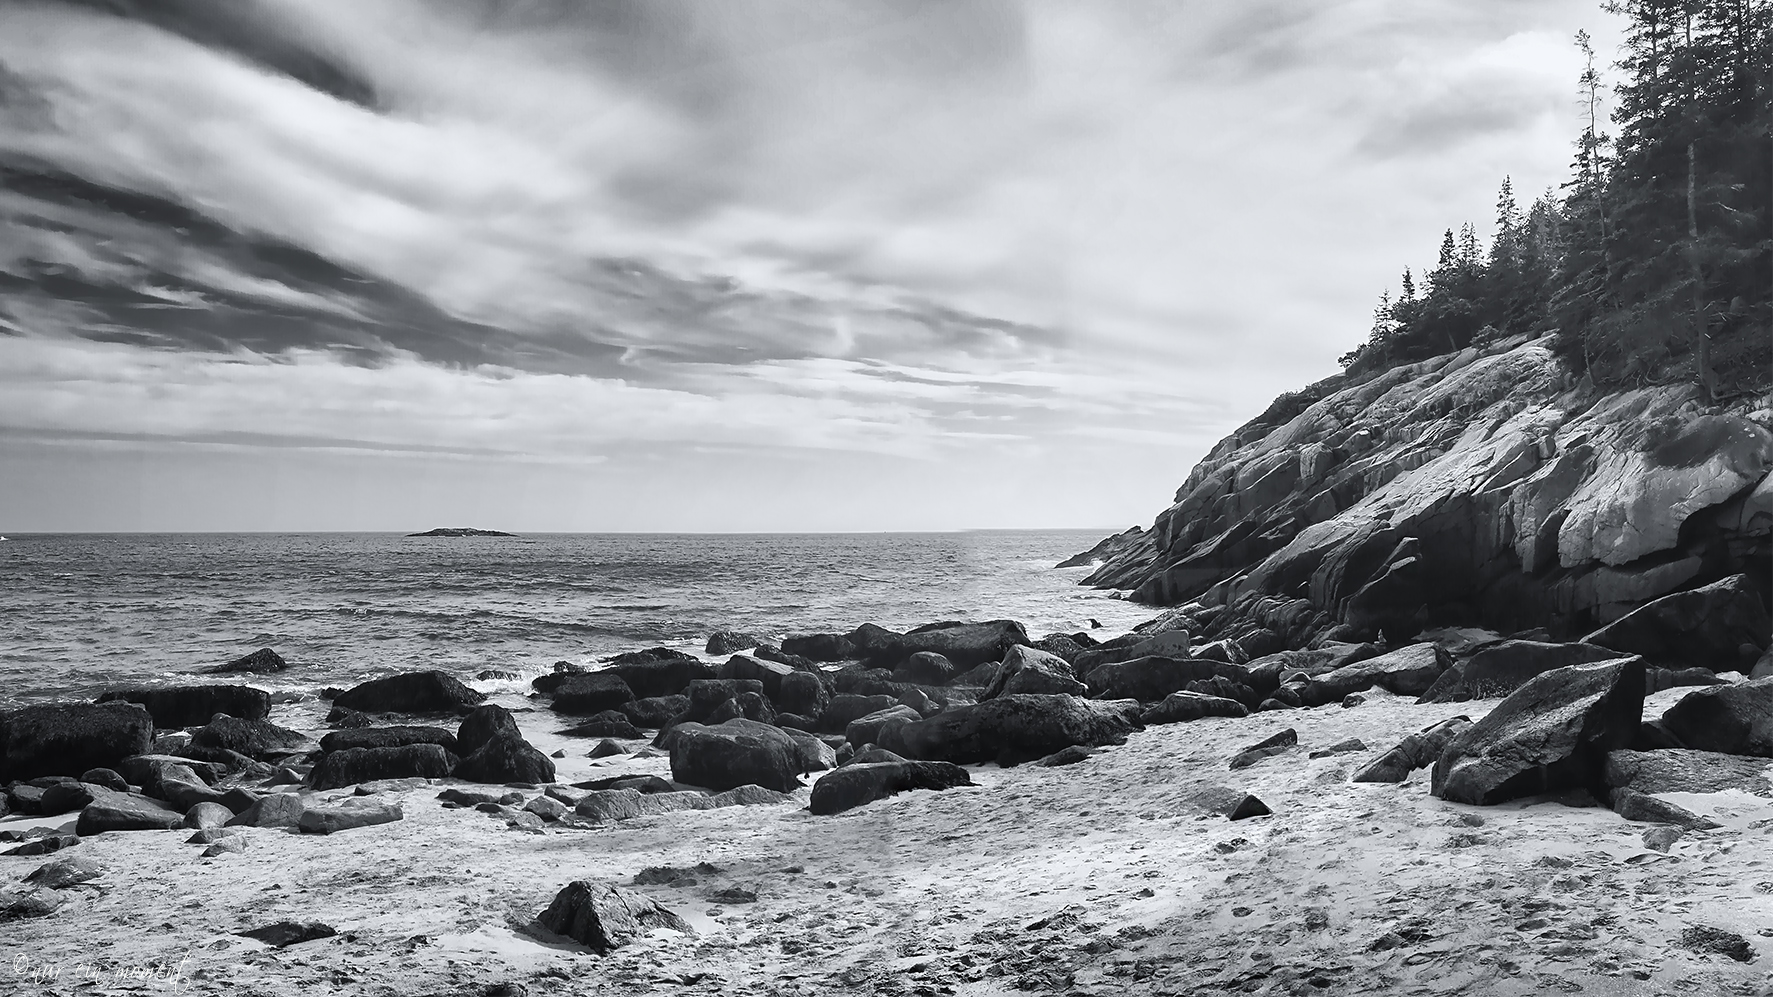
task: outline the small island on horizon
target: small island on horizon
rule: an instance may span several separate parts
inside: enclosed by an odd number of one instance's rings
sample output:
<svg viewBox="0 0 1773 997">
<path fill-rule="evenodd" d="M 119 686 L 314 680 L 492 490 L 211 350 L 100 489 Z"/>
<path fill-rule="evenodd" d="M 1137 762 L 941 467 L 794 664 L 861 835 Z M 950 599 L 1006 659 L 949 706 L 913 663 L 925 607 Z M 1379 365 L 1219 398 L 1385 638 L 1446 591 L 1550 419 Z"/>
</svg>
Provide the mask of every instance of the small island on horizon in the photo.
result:
<svg viewBox="0 0 1773 997">
<path fill-rule="evenodd" d="M 406 534 L 408 538 L 415 537 L 512 537 L 516 535 L 500 531 L 469 528 L 437 528 L 425 532 Z"/>
</svg>

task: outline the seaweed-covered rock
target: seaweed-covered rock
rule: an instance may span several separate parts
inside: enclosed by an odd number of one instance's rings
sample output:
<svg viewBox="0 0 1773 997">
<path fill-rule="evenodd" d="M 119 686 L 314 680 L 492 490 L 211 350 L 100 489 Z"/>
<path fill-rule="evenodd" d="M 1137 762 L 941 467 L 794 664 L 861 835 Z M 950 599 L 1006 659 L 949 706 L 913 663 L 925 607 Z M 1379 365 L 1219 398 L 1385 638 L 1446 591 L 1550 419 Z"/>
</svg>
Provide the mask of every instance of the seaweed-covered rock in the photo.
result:
<svg viewBox="0 0 1773 997">
<path fill-rule="evenodd" d="M 262 648 L 248 654 L 207 670 L 207 674 L 233 674 L 238 673 L 271 674 L 282 672 L 290 667 L 287 661 L 274 650 L 270 648 Z"/>
<path fill-rule="evenodd" d="M 633 701 L 636 697 L 632 689 L 619 674 L 605 671 L 568 676 L 555 690 L 550 708 L 558 712 L 572 714 L 592 714 L 607 710 L 619 709 L 623 704 Z"/>
<path fill-rule="evenodd" d="M 311 743 L 305 735 L 264 720 L 218 715 L 192 734 L 191 747 L 212 752 L 233 752 L 254 760 L 266 761 L 311 748 Z"/>
<path fill-rule="evenodd" d="M 554 782 L 556 772 L 552 760 L 520 736 L 507 731 L 500 731 L 479 748 L 456 764 L 452 774 L 456 779 L 487 784 L 517 783 L 541 784 Z"/>
<path fill-rule="evenodd" d="M 390 748 L 416 744 L 436 744 L 453 754 L 459 754 L 457 736 L 444 728 L 425 726 L 388 726 L 350 729 L 333 732 L 322 737 L 319 745 L 324 753 L 359 748 Z M 496 707 L 480 707 L 479 709 L 499 709 Z"/>
<path fill-rule="evenodd" d="M 148 710 L 157 728 L 184 728 L 207 724 L 216 713 L 251 720 L 261 720 L 268 716 L 271 704 L 269 694 L 263 690 L 241 685 L 212 684 L 208 685 L 127 688 L 108 691 L 98 698 L 99 703 L 117 701 L 138 703 Z"/>
<path fill-rule="evenodd" d="M 35 777 L 56 775 L 75 776 L 95 767 L 116 768 L 124 758 L 148 753 L 153 742 L 154 720 L 145 708 L 125 701 L 100 704 L 60 703 L 29 706 L 0 715 L 0 782 L 28 780 Z"/>
<path fill-rule="evenodd" d="M 483 704 L 470 711 L 458 726 L 454 746 L 445 745 L 459 755 L 465 756 L 478 750 L 495 737 L 501 734 L 522 735 L 510 711 L 492 704 Z"/>
<path fill-rule="evenodd" d="M 427 742 L 393 747 L 352 748 L 325 753 L 309 775 L 309 780 L 314 789 L 331 789 L 385 779 L 413 778 L 443 778 L 449 776 L 456 765 L 456 757 L 439 744 Z"/>
</svg>

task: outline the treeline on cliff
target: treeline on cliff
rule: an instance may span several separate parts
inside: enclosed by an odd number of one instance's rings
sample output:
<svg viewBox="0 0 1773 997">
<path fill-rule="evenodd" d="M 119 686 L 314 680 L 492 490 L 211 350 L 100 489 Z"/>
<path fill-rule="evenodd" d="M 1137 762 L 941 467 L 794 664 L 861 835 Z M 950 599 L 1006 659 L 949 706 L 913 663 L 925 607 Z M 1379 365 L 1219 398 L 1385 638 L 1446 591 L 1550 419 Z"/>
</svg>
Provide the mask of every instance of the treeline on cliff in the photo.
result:
<svg viewBox="0 0 1773 997">
<path fill-rule="evenodd" d="M 1443 236 L 1438 262 L 1420 281 L 1406 268 L 1398 296 L 1381 295 L 1370 340 L 1341 359 L 1351 373 L 1365 373 L 1519 335 L 1554 333 L 1554 352 L 1599 385 L 1625 387 L 1686 380 L 1696 382 L 1714 398 L 1767 388 L 1773 381 L 1773 0 L 1631 0 L 1605 6 L 1630 21 L 1617 64 L 1624 80 L 1611 88 L 1604 84 L 1586 33 L 1576 37 L 1589 62 L 1579 81 L 1583 122 L 1569 181 L 1522 209 L 1507 179 L 1498 197 L 1495 233 L 1486 251 L 1470 223 Z M 1601 107 L 1609 103 L 1617 135 L 1607 133 Z"/>
</svg>

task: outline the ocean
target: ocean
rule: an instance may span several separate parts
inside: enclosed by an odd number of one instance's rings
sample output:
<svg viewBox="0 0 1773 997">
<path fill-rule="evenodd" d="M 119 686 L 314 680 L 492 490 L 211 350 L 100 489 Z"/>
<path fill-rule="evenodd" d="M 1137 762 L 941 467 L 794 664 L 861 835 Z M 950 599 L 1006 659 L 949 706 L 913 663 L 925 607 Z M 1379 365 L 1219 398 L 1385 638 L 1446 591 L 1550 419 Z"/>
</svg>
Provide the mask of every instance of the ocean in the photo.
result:
<svg viewBox="0 0 1773 997">
<path fill-rule="evenodd" d="M 472 683 L 484 692 L 516 694 L 559 660 L 588 664 L 623 651 L 661 645 L 700 653 L 709 634 L 718 629 L 746 630 L 777 638 L 787 634 L 847 630 L 868 621 L 897 630 L 939 620 L 1017 619 L 1035 636 L 1100 627 L 1103 636 L 1125 631 L 1155 611 L 1075 584 L 1089 570 L 1052 567 L 1110 532 L 1065 530 L 890 534 L 702 535 L 588 534 L 442 538 L 360 533 L 304 534 L 15 535 L 0 543 L 0 706 L 96 694 L 114 686 L 192 681 L 192 673 L 268 645 L 293 665 L 280 675 L 236 677 L 294 700 L 398 670 L 438 668 L 467 679 L 486 668 L 517 673 L 517 681 Z"/>
</svg>

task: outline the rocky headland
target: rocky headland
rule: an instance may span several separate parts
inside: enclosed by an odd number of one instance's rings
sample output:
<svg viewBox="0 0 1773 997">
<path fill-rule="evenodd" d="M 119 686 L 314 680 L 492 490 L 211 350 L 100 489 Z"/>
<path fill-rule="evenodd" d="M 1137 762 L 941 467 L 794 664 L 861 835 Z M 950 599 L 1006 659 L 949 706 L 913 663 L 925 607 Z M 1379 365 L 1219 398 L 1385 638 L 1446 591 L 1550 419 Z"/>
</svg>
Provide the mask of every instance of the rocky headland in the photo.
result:
<svg viewBox="0 0 1773 997">
<path fill-rule="evenodd" d="M 253 688 L 250 676 L 299 668 L 267 648 L 184 683 L 96 690 L 91 701 L 28 705 L 0 716 L 1 920 L 26 969 L 100 960 L 104 972 L 172 964 L 201 991 L 372 993 L 1345 993 L 1748 992 L 1762 983 L 1773 888 L 1759 852 L 1773 828 L 1773 672 L 1768 603 L 1773 399 L 1707 401 L 1678 386 L 1609 393 L 1571 380 L 1539 342 L 1519 341 L 1315 386 L 1284 398 L 1212 451 L 1157 519 L 1081 554 L 1089 579 L 1154 605 L 1153 618 L 1127 633 L 1031 634 L 1009 619 L 790 635 L 717 632 L 699 654 L 661 647 L 556 667 L 524 684 L 508 673 L 396 672 L 304 702 Z"/>
</svg>

